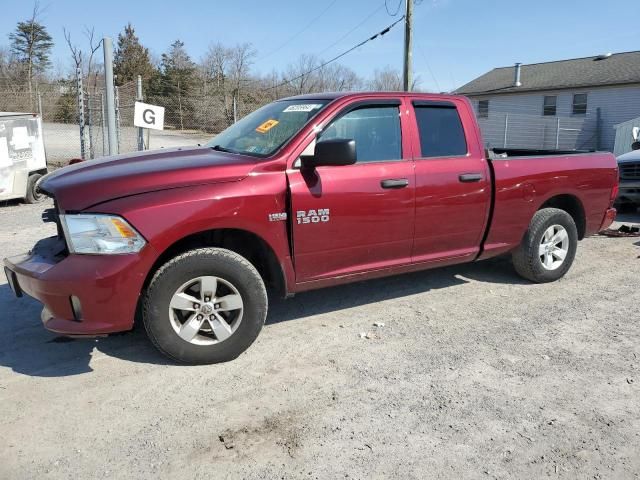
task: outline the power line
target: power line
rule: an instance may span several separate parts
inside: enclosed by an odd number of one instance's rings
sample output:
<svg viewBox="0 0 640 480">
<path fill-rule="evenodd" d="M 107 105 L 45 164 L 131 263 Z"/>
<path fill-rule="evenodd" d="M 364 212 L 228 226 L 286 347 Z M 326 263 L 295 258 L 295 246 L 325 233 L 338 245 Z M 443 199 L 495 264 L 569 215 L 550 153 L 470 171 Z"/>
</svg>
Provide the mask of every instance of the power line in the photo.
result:
<svg viewBox="0 0 640 480">
<path fill-rule="evenodd" d="M 426 65 L 429 72 L 438 90 L 438 92 L 442 92 L 439 83 L 436 78 L 432 70 L 425 54 L 420 44 L 417 44 L 418 49 L 420 52 Z"/>
<path fill-rule="evenodd" d="M 276 85 L 262 89 L 262 91 L 268 91 L 290 83 L 296 80 L 316 71 L 333 62 L 371 41 L 388 33 L 391 29 L 405 18 L 403 14 L 403 16 L 379 32 L 370 37 L 347 50 L 327 61 L 295 77 L 283 81 Z"/>
<path fill-rule="evenodd" d="M 364 24 L 384 7 L 384 5 L 381 5 L 377 8 L 369 15 L 363 20 L 336 41 L 327 47 L 317 54 L 319 56 L 326 52 L 339 43 Z"/>
<path fill-rule="evenodd" d="M 338 0 L 333 0 L 322 12 L 305 25 L 301 30 L 296 33 L 282 44 L 275 49 L 255 61 L 257 62 L 261 61 L 271 56 L 281 50 L 304 32 L 310 27 L 330 9 Z"/>
<path fill-rule="evenodd" d="M 403 0 L 399 0 L 398 3 L 397 7 L 394 13 L 391 13 L 388 6 L 388 0 L 385 0 L 384 5 L 388 15 L 394 17 L 399 13 Z"/>
</svg>

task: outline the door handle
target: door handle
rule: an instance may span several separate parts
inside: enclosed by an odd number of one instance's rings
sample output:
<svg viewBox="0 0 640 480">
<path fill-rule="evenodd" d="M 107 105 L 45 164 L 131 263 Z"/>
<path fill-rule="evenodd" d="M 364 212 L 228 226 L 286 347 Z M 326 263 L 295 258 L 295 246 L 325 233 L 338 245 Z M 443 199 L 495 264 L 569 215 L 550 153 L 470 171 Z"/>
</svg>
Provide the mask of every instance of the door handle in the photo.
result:
<svg viewBox="0 0 640 480">
<path fill-rule="evenodd" d="M 408 179 L 387 179 L 381 181 L 381 187 L 385 189 L 398 189 L 408 187 L 409 183 Z"/>
<path fill-rule="evenodd" d="M 459 181 L 465 183 L 474 182 L 478 182 L 482 180 L 484 176 L 480 173 L 466 173 L 464 174 L 460 174 L 459 177 Z"/>
</svg>

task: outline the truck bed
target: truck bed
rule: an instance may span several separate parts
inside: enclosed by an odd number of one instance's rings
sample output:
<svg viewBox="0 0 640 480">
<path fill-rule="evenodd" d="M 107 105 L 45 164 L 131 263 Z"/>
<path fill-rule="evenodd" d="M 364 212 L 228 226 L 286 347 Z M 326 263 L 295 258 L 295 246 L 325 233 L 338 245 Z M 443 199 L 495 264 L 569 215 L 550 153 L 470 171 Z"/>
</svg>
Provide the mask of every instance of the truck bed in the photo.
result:
<svg viewBox="0 0 640 480">
<path fill-rule="evenodd" d="M 550 206 L 560 206 L 574 210 L 583 221 L 577 223 L 580 238 L 597 233 L 602 223 L 604 211 L 611 200 L 612 189 L 616 183 L 618 172 L 615 158 L 611 153 L 601 152 L 586 153 L 573 151 L 557 152 L 547 155 L 545 151 L 509 149 L 493 149 L 493 155 L 488 155 L 493 185 L 492 214 L 481 258 L 486 258 L 510 251 L 519 244 L 535 211 L 547 202 L 551 202 Z"/>
<path fill-rule="evenodd" d="M 489 154 L 488 157 L 493 159 L 494 158 L 519 157 L 546 156 L 567 155 L 571 155 L 593 153 L 596 151 L 592 150 L 560 150 L 546 149 L 502 148 L 492 148 L 488 150 Z"/>
</svg>

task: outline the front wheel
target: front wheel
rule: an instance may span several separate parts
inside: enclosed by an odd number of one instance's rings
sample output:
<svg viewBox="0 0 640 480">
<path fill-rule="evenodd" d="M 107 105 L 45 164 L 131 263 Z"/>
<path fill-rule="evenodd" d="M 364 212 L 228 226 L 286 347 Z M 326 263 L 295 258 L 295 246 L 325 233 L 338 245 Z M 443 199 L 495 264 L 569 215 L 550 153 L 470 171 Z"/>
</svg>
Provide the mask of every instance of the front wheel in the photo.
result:
<svg viewBox="0 0 640 480">
<path fill-rule="evenodd" d="M 174 258 L 161 267 L 155 274 L 148 287 L 144 301 L 143 322 L 148 335 L 153 344 L 163 353 L 176 361 L 193 364 L 209 364 L 232 360 L 246 350 L 257 337 L 265 321 L 267 310 L 267 298 L 265 286 L 256 268 L 243 257 L 229 250 L 218 248 L 202 248 L 189 251 Z"/>
<path fill-rule="evenodd" d="M 536 212 L 531 221 L 528 229 L 520 245 L 512 255 L 514 266 L 519 275 L 531 281 L 538 283 L 552 282 L 564 276 L 571 266 L 575 256 L 578 239 L 577 229 L 574 220 L 566 211 L 554 208 L 545 208 Z"/>
</svg>

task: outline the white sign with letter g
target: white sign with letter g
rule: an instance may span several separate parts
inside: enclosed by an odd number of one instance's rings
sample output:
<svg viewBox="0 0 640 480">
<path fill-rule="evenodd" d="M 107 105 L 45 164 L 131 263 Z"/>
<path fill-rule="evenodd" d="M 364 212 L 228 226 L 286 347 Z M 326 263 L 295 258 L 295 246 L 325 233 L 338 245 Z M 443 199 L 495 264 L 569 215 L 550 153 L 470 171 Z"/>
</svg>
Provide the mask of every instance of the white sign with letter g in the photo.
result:
<svg viewBox="0 0 640 480">
<path fill-rule="evenodd" d="M 137 101 L 135 102 L 134 117 L 134 126 L 139 127 L 159 130 L 163 130 L 164 122 L 164 107 L 152 105 Z"/>
</svg>

